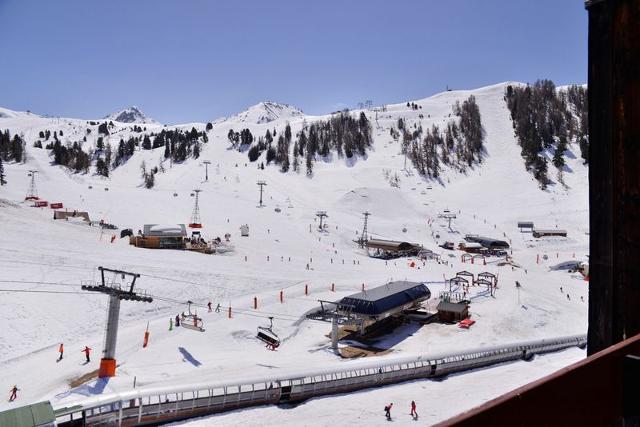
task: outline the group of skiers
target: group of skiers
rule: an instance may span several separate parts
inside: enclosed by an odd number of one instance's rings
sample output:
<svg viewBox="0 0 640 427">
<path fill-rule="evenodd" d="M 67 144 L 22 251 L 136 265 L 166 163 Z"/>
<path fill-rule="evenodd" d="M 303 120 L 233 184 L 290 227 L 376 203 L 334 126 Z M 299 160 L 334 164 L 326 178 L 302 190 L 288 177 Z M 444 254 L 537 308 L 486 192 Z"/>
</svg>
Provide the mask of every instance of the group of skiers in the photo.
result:
<svg viewBox="0 0 640 427">
<path fill-rule="evenodd" d="M 86 363 L 90 363 L 90 352 L 93 350 L 87 346 L 85 346 L 85 348 L 80 351 L 85 353 L 86 360 Z M 59 357 L 56 362 L 60 362 L 63 358 L 64 352 L 64 344 L 62 343 L 61 342 L 58 349 Z"/>
<path fill-rule="evenodd" d="M 387 405 L 386 404 L 384 408 L 386 419 L 391 422 L 391 410 L 393 406 L 393 402 L 392 402 Z M 419 418 L 418 417 L 417 411 L 416 408 L 416 404 L 412 399 L 410 407 L 411 408 L 410 415 L 415 419 Z"/>
<path fill-rule="evenodd" d="M 9 402 L 12 402 L 17 399 L 17 393 L 20 389 L 15 384 L 10 390 Z M 64 344 L 60 343 L 58 347 L 58 351 L 59 355 L 58 359 L 55 361 L 59 362 L 63 360 L 64 352 Z M 90 353 L 92 350 L 90 347 L 86 346 L 81 352 L 85 353 L 86 363 L 90 363 Z"/>
</svg>

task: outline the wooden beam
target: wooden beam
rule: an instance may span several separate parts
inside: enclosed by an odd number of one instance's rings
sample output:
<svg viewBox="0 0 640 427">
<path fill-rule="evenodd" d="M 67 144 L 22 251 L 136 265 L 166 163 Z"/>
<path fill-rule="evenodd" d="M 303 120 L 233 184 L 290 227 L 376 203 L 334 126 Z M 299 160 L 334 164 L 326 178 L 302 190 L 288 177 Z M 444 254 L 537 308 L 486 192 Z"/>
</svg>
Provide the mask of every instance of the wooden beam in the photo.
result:
<svg viewBox="0 0 640 427">
<path fill-rule="evenodd" d="M 636 0 L 604 0 L 587 2 L 586 6 L 589 13 L 589 66 L 588 70 L 589 132 L 590 240 L 590 265 L 588 353 L 593 354 L 640 332 L 640 24 L 640 2 Z"/>
</svg>

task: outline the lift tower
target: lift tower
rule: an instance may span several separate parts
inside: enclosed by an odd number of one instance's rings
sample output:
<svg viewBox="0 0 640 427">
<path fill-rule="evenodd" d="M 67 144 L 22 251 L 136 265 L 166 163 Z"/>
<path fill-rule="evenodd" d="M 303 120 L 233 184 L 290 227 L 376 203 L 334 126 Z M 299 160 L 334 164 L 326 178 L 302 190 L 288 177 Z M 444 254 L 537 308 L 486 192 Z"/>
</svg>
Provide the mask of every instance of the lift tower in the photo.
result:
<svg viewBox="0 0 640 427">
<path fill-rule="evenodd" d="M 317 211 L 316 214 L 316 216 L 318 216 L 320 220 L 319 225 L 319 230 L 322 231 L 323 229 L 323 219 L 328 217 L 326 211 Z"/>
<path fill-rule="evenodd" d="M 360 246 L 364 248 L 365 245 L 368 240 L 368 218 L 371 214 L 370 212 L 366 211 L 363 213 L 364 217 L 364 223 L 362 233 L 360 238 L 359 241 Z"/>
<path fill-rule="evenodd" d="M 29 170 L 29 175 L 31 178 L 29 187 L 25 200 L 37 200 L 39 199 L 37 191 L 35 178 L 36 174 L 39 171 L 33 170 Z"/>
<path fill-rule="evenodd" d="M 143 293 L 140 294 L 134 291 L 136 279 L 140 277 L 140 274 L 105 268 L 99 266 L 102 281 L 101 285 L 81 285 L 82 290 L 104 293 L 109 296 L 108 314 L 105 335 L 103 354 L 100 365 L 99 372 L 99 377 L 102 378 L 115 376 L 116 366 L 115 352 L 116 348 L 119 317 L 121 300 L 150 303 L 154 300 Z M 124 289 L 118 284 L 112 283 L 108 285 L 105 281 L 105 272 L 109 272 L 121 275 L 123 279 L 127 276 L 133 277 L 128 289 Z"/>
<path fill-rule="evenodd" d="M 263 187 L 267 185 L 265 181 L 258 181 L 257 184 L 260 188 L 260 192 L 259 207 L 263 207 Z"/>
<path fill-rule="evenodd" d="M 194 189 L 195 199 L 194 208 L 192 213 L 191 220 L 189 224 L 189 228 L 202 228 L 202 225 L 200 217 L 199 204 L 199 193 L 203 191 L 199 189 Z"/>
<path fill-rule="evenodd" d="M 208 165 L 212 164 L 210 163 L 212 162 L 208 160 L 204 160 L 203 163 L 205 166 L 205 181 L 208 182 Z"/>
</svg>

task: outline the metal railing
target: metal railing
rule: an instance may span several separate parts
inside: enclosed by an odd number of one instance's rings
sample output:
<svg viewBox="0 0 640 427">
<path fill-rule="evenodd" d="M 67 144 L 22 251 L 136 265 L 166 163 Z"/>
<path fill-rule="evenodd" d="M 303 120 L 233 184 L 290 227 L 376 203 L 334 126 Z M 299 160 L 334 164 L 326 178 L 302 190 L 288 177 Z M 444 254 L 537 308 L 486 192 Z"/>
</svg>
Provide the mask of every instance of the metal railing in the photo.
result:
<svg viewBox="0 0 640 427">
<path fill-rule="evenodd" d="M 287 375 L 183 386 L 174 386 L 134 389 L 129 391 L 98 396 L 55 408 L 58 426 L 69 427 L 77 425 L 96 426 L 129 426 L 161 423 L 221 412 L 250 406 L 300 401 L 323 395 L 347 392 L 422 378 L 440 377 L 452 373 L 520 359 L 529 360 L 533 355 L 560 350 L 576 346 L 583 348 L 586 344 L 586 335 L 578 335 L 484 348 L 449 354 L 418 356 L 394 359 L 363 360 L 348 362 L 344 368 L 315 371 L 292 371 Z"/>
</svg>

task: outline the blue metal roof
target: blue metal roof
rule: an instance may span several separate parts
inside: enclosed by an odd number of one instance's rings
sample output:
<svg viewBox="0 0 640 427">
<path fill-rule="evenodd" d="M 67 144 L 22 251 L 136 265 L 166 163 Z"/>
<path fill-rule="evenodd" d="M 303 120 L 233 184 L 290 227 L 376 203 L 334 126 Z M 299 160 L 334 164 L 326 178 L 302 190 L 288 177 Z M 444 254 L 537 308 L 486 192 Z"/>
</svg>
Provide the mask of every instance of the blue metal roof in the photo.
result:
<svg viewBox="0 0 640 427">
<path fill-rule="evenodd" d="M 389 311 L 399 308 L 407 304 L 419 302 L 430 298 L 431 294 L 430 290 L 423 283 L 403 281 L 395 281 L 372 289 L 363 291 L 343 298 L 340 302 L 339 305 L 352 307 L 352 313 L 377 316 Z"/>
</svg>

